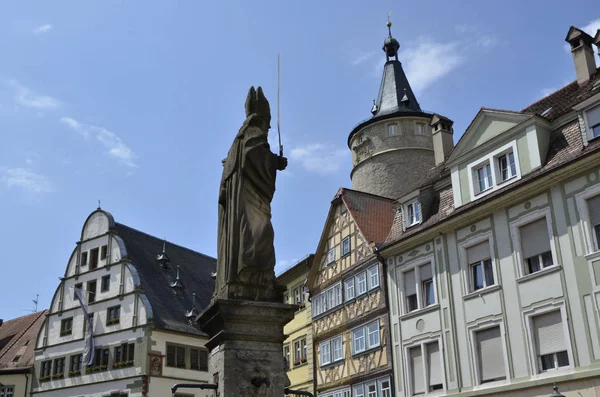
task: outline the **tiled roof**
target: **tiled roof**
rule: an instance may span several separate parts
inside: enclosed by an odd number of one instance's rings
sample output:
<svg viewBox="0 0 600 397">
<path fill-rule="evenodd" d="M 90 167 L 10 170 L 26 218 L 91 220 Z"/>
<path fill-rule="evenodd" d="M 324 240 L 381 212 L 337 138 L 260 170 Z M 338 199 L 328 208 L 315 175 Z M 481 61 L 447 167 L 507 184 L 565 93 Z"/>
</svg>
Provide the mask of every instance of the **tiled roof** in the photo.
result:
<svg viewBox="0 0 600 397">
<path fill-rule="evenodd" d="M 119 223 L 115 223 L 115 231 L 123 240 L 126 247 L 128 258 L 134 265 L 140 277 L 141 287 L 148 299 L 152 308 L 153 316 L 153 323 L 159 328 L 191 333 L 201 333 L 193 321 L 193 317 L 187 318 L 185 314 L 193 308 L 192 294 L 196 293 L 196 308 L 198 313 L 203 311 L 209 304 L 214 291 L 215 283 L 210 274 L 216 270 L 216 259 L 170 242 L 166 242 L 166 253 L 170 260 L 170 266 L 163 269 L 157 261 L 157 255 L 161 253 L 163 248 L 163 240 L 149 235 Z M 180 293 L 176 294 L 170 286 L 176 279 L 177 265 L 179 265 L 181 283 L 185 286 Z"/>
<path fill-rule="evenodd" d="M 0 373 L 21 369 L 27 369 L 33 365 L 34 353 L 37 335 L 44 321 L 47 309 L 11 320 L 5 321 L 0 327 Z M 21 356 L 18 361 L 12 362 L 17 356 Z"/>
<path fill-rule="evenodd" d="M 595 84 L 600 81 L 600 67 L 587 83 L 581 86 L 575 81 L 574 81 L 522 110 L 522 112 L 529 113 L 536 113 L 542 115 L 548 119 L 553 120 L 571 111 L 573 106 L 587 99 L 596 94 L 600 93 L 600 84 Z"/>
<path fill-rule="evenodd" d="M 385 241 L 393 222 L 395 213 L 396 206 L 394 200 L 366 193 L 344 188 L 339 191 L 338 195 L 343 201 L 356 223 L 362 234 L 368 242 L 380 243 Z"/>
</svg>

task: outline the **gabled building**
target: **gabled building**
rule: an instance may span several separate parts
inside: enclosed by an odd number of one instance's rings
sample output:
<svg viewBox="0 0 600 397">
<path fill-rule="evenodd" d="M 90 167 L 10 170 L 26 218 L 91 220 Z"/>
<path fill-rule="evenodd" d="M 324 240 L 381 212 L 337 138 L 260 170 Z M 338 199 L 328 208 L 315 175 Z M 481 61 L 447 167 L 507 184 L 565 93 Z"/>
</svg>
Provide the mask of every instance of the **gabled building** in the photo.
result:
<svg viewBox="0 0 600 397">
<path fill-rule="evenodd" d="M 277 278 L 278 285 L 285 286 L 284 303 L 293 304 L 298 307 L 293 320 L 284 326 L 284 333 L 287 337 L 283 344 L 283 351 L 288 369 L 287 375 L 290 381 L 290 389 L 314 393 L 314 358 L 311 314 L 312 306 L 308 296 L 307 279 L 314 257 L 313 253 L 280 274 Z"/>
<path fill-rule="evenodd" d="M 35 340 L 40 329 L 44 321 L 47 311 L 45 310 L 7 321 L 0 320 L 0 397 L 30 396 L 30 392 L 33 375 Z"/>
<path fill-rule="evenodd" d="M 594 38 L 571 26 L 566 39 L 571 48 L 578 79 L 521 111 L 481 108 L 449 156 L 443 145 L 436 148 L 436 164 L 421 183 L 397 200 L 398 211 L 386 242 L 378 249 L 388 268 L 391 333 L 396 396 L 430 395 L 447 396 L 545 396 L 551 394 L 554 382 L 565 395 L 597 395 L 600 391 L 600 163 L 600 72 L 595 66 L 592 43 L 600 44 L 600 30 Z M 435 131 L 449 131 L 442 117 L 433 116 L 431 124 Z M 421 217 L 415 220 L 409 207 L 415 203 L 421 208 Z"/>
<path fill-rule="evenodd" d="M 110 213 L 99 209 L 90 214 L 84 223 L 79 241 L 67 263 L 65 272 L 58 286 L 44 323 L 35 342 L 36 352 L 32 394 L 45 397 L 84 396 L 171 396 L 170 388 L 175 383 L 207 382 L 211 379 L 208 372 L 208 351 L 203 347 L 208 337 L 198 329 L 193 320 L 209 303 L 214 289 L 214 281 L 210 274 L 217 268 L 215 259 L 184 247 L 157 238 L 116 222 Z M 181 390 L 181 396 L 207 396 L 207 392 Z"/>
</svg>

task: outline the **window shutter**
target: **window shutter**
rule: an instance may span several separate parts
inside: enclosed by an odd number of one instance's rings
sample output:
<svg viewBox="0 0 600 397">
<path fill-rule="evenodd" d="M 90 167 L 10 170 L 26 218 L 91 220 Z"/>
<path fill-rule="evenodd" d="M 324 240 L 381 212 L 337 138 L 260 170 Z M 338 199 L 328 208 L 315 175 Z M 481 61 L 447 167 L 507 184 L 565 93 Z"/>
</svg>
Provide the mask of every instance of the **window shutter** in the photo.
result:
<svg viewBox="0 0 600 397">
<path fill-rule="evenodd" d="M 520 227 L 521 248 L 524 259 L 540 254 L 544 252 L 550 251 L 550 243 L 546 219 L 545 217 Z"/>
<path fill-rule="evenodd" d="M 432 271 L 431 264 L 427 264 L 420 267 L 420 273 L 421 281 L 432 279 Z"/>
<path fill-rule="evenodd" d="M 468 264 L 472 264 L 491 258 L 490 251 L 489 241 L 485 241 L 480 243 L 473 246 L 467 248 L 467 258 Z"/>
<path fill-rule="evenodd" d="M 443 383 L 442 378 L 441 367 L 440 363 L 441 359 L 438 342 L 426 344 L 427 351 L 428 365 L 429 379 L 428 386 L 438 385 Z"/>
<path fill-rule="evenodd" d="M 559 310 L 533 317 L 533 326 L 535 342 L 538 355 L 549 354 L 566 350 L 566 345 L 564 332 L 560 310 Z"/>
<path fill-rule="evenodd" d="M 600 123 L 600 105 L 591 109 L 586 112 L 587 118 L 588 123 L 590 127 Z"/>
<path fill-rule="evenodd" d="M 500 330 L 499 326 L 476 332 L 476 339 L 479 363 L 479 371 L 482 382 L 503 378 L 506 376 L 503 350 Z"/>
<path fill-rule="evenodd" d="M 405 272 L 404 275 L 405 292 L 406 296 L 408 296 L 416 294 L 415 275 L 415 270 L 410 270 L 412 271 Z"/>
<path fill-rule="evenodd" d="M 590 220 L 592 226 L 595 226 L 600 224 L 600 195 L 596 196 L 586 200 L 587 202 L 588 209 Z"/>
<path fill-rule="evenodd" d="M 425 388 L 422 353 L 420 346 L 416 346 L 409 350 L 411 364 L 413 385 L 413 394 L 425 393 Z"/>
</svg>

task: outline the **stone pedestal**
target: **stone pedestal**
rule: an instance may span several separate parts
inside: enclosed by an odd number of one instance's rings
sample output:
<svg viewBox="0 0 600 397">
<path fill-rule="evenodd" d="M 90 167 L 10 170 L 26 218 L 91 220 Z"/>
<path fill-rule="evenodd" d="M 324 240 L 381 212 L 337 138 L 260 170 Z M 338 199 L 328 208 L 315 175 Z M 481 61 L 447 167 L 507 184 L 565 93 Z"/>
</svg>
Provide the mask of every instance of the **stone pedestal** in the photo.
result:
<svg viewBox="0 0 600 397">
<path fill-rule="evenodd" d="M 290 386 L 286 373 L 282 344 L 285 339 L 282 327 L 294 318 L 295 306 L 282 303 L 276 303 L 227 299 L 216 299 L 197 319 L 200 326 L 210 337 L 206 345 L 210 351 L 209 370 L 213 378 L 212 382 L 218 385 L 216 397 L 230 397 L 273 396 L 280 397 L 284 395 L 284 387 Z"/>
</svg>

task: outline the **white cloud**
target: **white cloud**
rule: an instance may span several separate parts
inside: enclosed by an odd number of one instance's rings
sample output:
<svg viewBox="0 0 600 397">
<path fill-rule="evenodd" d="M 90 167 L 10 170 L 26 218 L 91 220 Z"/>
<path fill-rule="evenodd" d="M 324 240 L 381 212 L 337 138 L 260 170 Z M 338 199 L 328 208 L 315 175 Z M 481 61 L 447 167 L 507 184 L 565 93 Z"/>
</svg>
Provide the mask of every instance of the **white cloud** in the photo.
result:
<svg viewBox="0 0 600 397">
<path fill-rule="evenodd" d="M 477 28 L 471 25 L 465 24 L 458 24 L 454 26 L 456 32 L 460 34 L 469 33 L 473 33 L 477 32 Z"/>
<path fill-rule="evenodd" d="M 42 34 L 47 32 L 51 30 L 53 26 L 50 24 L 45 24 L 35 28 L 33 31 L 34 34 Z"/>
<path fill-rule="evenodd" d="M 348 150 L 344 149 L 337 149 L 334 146 L 317 143 L 296 147 L 291 149 L 290 157 L 292 160 L 300 162 L 303 168 L 308 171 L 324 175 L 334 173 L 341 169 L 349 154 Z"/>
<path fill-rule="evenodd" d="M 138 167 L 134 160 L 136 156 L 132 150 L 126 145 L 123 142 L 120 137 L 113 132 L 102 127 L 81 123 L 74 119 L 69 117 L 62 117 L 59 121 L 81 134 L 85 138 L 87 139 L 92 136 L 107 149 L 107 153 L 129 167 Z"/>
<path fill-rule="evenodd" d="M 0 168 L 0 181 L 8 188 L 18 188 L 33 193 L 48 193 L 53 191 L 54 189 L 51 183 L 43 176 L 26 169 L 20 168 Z"/>
<path fill-rule="evenodd" d="M 60 101 L 50 96 L 42 95 L 37 94 L 28 88 L 19 84 L 16 80 L 12 80 L 8 82 L 15 90 L 15 100 L 19 105 L 40 110 L 53 110 L 58 108 L 62 105 Z"/>
<path fill-rule="evenodd" d="M 365 62 L 372 58 L 375 54 L 375 51 L 363 52 L 359 50 L 355 50 L 353 53 L 352 57 L 351 64 L 356 66 Z"/>
<path fill-rule="evenodd" d="M 581 28 L 583 31 L 589 34 L 593 37 L 594 37 L 598 29 L 600 29 L 600 18 L 597 19 L 592 21 L 585 26 Z"/>
<path fill-rule="evenodd" d="M 399 57 L 403 62 L 405 71 L 412 87 L 415 92 L 421 92 L 442 77 L 446 75 L 462 64 L 467 59 L 463 49 L 461 51 L 461 43 L 457 41 L 453 41 L 445 43 L 433 41 L 427 38 L 420 38 L 416 45 L 411 45 L 405 50 L 400 52 Z"/>
<path fill-rule="evenodd" d="M 488 35 L 483 35 L 476 40 L 475 44 L 480 47 L 485 48 L 492 48 L 496 45 L 498 41 L 496 37 Z"/>
</svg>

